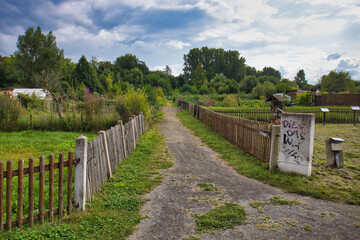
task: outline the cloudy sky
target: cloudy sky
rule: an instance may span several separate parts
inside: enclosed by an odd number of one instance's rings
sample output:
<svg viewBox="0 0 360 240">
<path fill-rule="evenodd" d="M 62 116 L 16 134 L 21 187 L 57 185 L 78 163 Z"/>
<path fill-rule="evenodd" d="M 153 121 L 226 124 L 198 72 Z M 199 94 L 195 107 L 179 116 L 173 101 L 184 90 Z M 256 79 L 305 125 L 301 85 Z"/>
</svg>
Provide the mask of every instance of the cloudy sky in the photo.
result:
<svg viewBox="0 0 360 240">
<path fill-rule="evenodd" d="M 284 0 L 140 0 L 86 0 L 70 1 L 48 0 L 0 0 L 0 55 L 11 55 L 16 49 L 16 42 L 19 34 L 23 34 L 29 26 L 40 26 L 45 33 L 52 30 L 56 38 L 58 47 L 64 49 L 65 56 L 77 63 L 82 54 L 89 59 L 94 56 L 101 60 L 113 61 L 119 56 L 132 52 L 152 69 L 162 69 L 168 64 L 176 75 L 182 72 L 183 57 L 191 48 L 206 46 L 210 47 L 237 50 L 245 57 L 248 65 L 261 69 L 265 66 L 271 66 L 280 70 L 283 76 L 293 79 L 298 70 L 304 69 L 308 81 L 314 83 L 325 73 L 335 69 L 339 70 L 350 71 L 354 79 L 360 79 L 360 0 L 300 0 L 296 1 Z"/>
</svg>

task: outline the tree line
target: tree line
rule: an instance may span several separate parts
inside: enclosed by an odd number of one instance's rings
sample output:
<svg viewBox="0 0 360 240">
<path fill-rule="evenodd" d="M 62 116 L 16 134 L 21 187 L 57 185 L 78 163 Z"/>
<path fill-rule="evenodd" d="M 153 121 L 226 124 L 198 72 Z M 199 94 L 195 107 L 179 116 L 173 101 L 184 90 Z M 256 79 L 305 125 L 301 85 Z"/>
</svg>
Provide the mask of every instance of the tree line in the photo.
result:
<svg viewBox="0 0 360 240">
<path fill-rule="evenodd" d="M 145 62 L 141 61 L 134 54 L 127 54 L 117 57 L 114 62 L 106 61 L 98 61 L 96 56 L 89 60 L 83 55 L 76 64 L 70 59 L 64 57 L 64 50 L 57 48 L 56 38 L 51 31 L 47 34 L 43 33 L 40 26 L 36 28 L 30 27 L 26 30 L 24 35 L 19 35 L 17 43 L 17 50 L 10 56 L 0 56 L 0 88 L 11 87 L 40 87 L 48 89 L 54 97 L 67 97 L 73 99 L 81 99 L 85 89 L 102 94 L 109 98 L 114 98 L 131 88 L 140 88 L 150 89 L 156 87 L 161 87 L 166 95 L 170 95 L 173 90 L 184 92 L 206 94 L 218 93 L 223 94 L 243 92 L 257 98 L 265 97 L 277 92 L 284 92 L 301 88 L 310 89 L 314 91 L 319 88 L 323 91 L 332 92 L 350 91 L 352 93 L 360 92 L 360 82 L 352 80 L 349 73 L 332 71 L 321 78 L 317 84 L 312 85 L 307 82 L 304 70 L 300 70 L 293 80 L 283 78 L 278 70 L 271 67 L 264 67 L 261 71 L 246 64 L 246 60 L 238 51 L 204 47 L 191 49 L 184 57 L 184 64 L 183 73 L 176 77 L 172 73 L 171 68 L 167 65 L 163 71 L 150 71 Z"/>
</svg>

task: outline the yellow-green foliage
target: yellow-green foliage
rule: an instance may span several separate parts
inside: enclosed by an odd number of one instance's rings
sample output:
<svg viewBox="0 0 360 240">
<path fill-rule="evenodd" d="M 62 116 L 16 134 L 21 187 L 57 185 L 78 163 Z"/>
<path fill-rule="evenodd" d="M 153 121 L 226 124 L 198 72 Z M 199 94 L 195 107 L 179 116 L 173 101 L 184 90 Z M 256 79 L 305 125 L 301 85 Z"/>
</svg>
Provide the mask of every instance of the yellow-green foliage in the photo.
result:
<svg viewBox="0 0 360 240">
<path fill-rule="evenodd" d="M 221 103 L 221 106 L 224 107 L 238 107 L 238 98 L 234 95 L 227 95 Z"/>
<path fill-rule="evenodd" d="M 127 93 L 124 96 L 124 102 L 127 107 L 132 115 L 137 115 L 141 112 L 146 115 L 149 108 L 148 97 L 145 91 L 143 90 L 139 90 L 129 89 Z"/>
</svg>

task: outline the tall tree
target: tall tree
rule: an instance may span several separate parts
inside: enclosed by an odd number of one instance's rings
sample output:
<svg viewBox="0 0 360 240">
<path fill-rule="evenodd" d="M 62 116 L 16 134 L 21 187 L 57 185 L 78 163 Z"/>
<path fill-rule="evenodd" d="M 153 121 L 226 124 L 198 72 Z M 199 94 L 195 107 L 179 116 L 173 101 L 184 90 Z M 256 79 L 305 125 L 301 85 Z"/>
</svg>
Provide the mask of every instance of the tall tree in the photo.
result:
<svg viewBox="0 0 360 240">
<path fill-rule="evenodd" d="M 258 76 L 272 76 L 278 79 L 279 82 L 281 78 L 281 74 L 280 71 L 277 70 L 271 67 L 264 67 L 258 74 Z"/>
<path fill-rule="evenodd" d="M 348 91 L 352 92 L 356 91 L 355 88 L 355 81 L 352 80 L 350 75 L 349 72 L 345 72 L 341 71 L 341 72 L 332 71 L 328 74 L 322 76 L 321 81 L 321 87 L 322 91 L 333 92 L 337 92 Z"/>
<path fill-rule="evenodd" d="M 64 92 L 62 88 L 61 81 L 60 77 L 59 77 L 58 73 L 57 73 L 50 71 L 43 70 L 39 73 L 35 73 L 32 78 L 34 83 L 36 87 L 39 87 L 45 89 L 51 96 L 56 105 L 56 108 L 59 118 L 62 119 L 62 113 L 61 106 L 64 99 Z"/>
<path fill-rule="evenodd" d="M 43 34 L 39 25 L 36 30 L 32 27 L 30 27 L 26 30 L 24 35 L 19 35 L 17 43 L 17 47 L 18 49 L 15 53 L 15 62 L 18 68 L 22 73 L 21 81 L 24 87 L 34 87 L 34 84 L 32 76 L 44 70 L 48 72 L 57 72 L 61 69 L 64 58 L 64 52 L 57 47 L 56 42 L 56 38 L 51 31 L 46 35 Z"/>
<path fill-rule="evenodd" d="M 90 65 L 85 56 L 83 55 L 79 60 L 79 61 L 76 66 L 74 73 L 74 75 L 78 84 L 84 83 L 86 87 L 87 87 L 92 91 L 96 90 L 95 89 L 95 85 L 93 81 L 92 75 L 92 71 L 90 67 Z"/>
<path fill-rule="evenodd" d="M 184 54 L 184 75 L 189 79 L 190 79 L 198 65 L 200 61 L 206 74 L 207 79 L 212 79 L 217 74 L 223 73 L 227 78 L 232 79 L 239 82 L 245 77 L 246 73 L 245 58 L 240 56 L 239 52 L 235 50 L 234 51 L 230 50 L 226 51 L 220 48 L 219 49 L 213 48 L 202 47 L 201 49 L 197 48 L 191 49 L 188 54 Z"/>
<path fill-rule="evenodd" d="M 202 84 L 207 83 L 207 80 L 205 72 L 202 66 L 201 62 L 199 62 L 197 66 L 197 67 L 192 75 L 192 81 L 195 86 L 199 89 L 200 88 Z"/>
<path fill-rule="evenodd" d="M 305 87 L 303 86 L 307 85 L 307 81 L 305 77 L 305 73 L 303 69 L 302 69 L 300 70 L 299 70 L 294 79 L 296 83 L 297 83 L 300 88 Z"/>
<path fill-rule="evenodd" d="M 2 57 L 0 54 L 0 88 L 5 87 L 14 87 L 18 85 L 19 83 L 18 79 L 19 77 L 19 73 L 16 68 L 14 54 L 9 57 Z"/>
<path fill-rule="evenodd" d="M 142 73 L 144 75 L 148 74 L 149 70 L 145 63 L 144 62 L 139 60 L 135 55 L 131 54 L 126 54 L 123 56 L 121 56 L 116 59 L 114 63 L 114 69 L 115 67 L 117 73 L 121 73 L 123 77 L 128 71 L 129 71 L 134 68 L 138 68 Z"/>
</svg>

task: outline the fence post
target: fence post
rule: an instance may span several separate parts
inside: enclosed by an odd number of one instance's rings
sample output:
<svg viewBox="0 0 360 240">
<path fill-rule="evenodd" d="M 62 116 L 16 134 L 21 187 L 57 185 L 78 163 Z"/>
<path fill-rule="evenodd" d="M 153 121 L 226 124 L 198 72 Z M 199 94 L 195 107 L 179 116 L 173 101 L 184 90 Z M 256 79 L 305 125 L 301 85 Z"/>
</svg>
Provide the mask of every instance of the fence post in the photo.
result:
<svg viewBox="0 0 360 240">
<path fill-rule="evenodd" d="M 124 126 L 122 120 L 119 120 L 118 123 L 120 126 L 121 131 L 121 135 L 123 147 L 124 156 L 126 159 L 127 155 L 126 143 L 125 136 L 125 131 Z"/>
<path fill-rule="evenodd" d="M 87 149 L 88 145 L 87 141 L 87 137 L 83 136 L 80 136 L 80 137 L 76 139 L 75 154 L 75 159 L 77 163 L 75 167 L 74 192 L 74 199 L 76 206 L 80 211 L 84 211 L 85 209 L 86 191 L 87 157 Z"/>
<path fill-rule="evenodd" d="M 277 164 L 278 152 L 279 140 L 280 126 L 278 125 L 272 125 L 271 138 L 270 153 L 269 166 L 269 170 L 273 170 L 274 168 Z"/>
<path fill-rule="evenodd" d="M 112 173 L 111 169 L 109 153 L 108 146 L 106 138 L 106 134 L 105 131 L 100 131 L 97 133 L 101 136 L 103 144 L 103 145 L 105 152 L 106 164 L 108 172 L 108 178 L 112 177 Z"/>
</svg>

